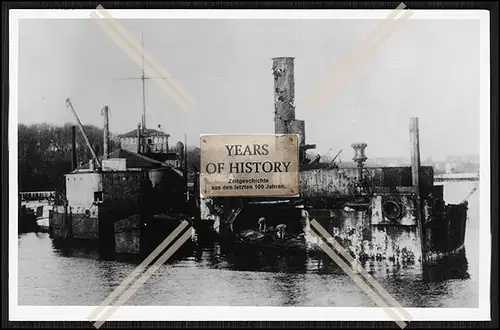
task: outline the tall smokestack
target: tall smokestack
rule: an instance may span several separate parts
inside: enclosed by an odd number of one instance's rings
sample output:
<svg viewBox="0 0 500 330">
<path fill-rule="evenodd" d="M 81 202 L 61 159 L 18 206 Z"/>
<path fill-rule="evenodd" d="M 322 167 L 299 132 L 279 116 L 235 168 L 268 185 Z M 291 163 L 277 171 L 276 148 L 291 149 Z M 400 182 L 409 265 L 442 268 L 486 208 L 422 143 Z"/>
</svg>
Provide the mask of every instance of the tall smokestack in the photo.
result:
<svg viewBox="0 0 500 330">
<path fill-rule="evenodd" d="M 76 141 L 76 127 L 72 125 L 71 130 L 72 142 L 71 146 L 72 158 L 72 170 L 75 170 L 77 167 L 77 160 Z"/>
<path fill-rule="evenodd" d="M 275 104 L 275 134 L 285 134 L 289 133 L 289 126 L 291 121 L 295 120 L 295 107 L 294 103 L 295 97 L 294 74 L 294 57 L 278 57 L 272 59 L 273 61 L 274 90 Z"/>
<path fill-rule="evenodd" d="M 109 110 L 108 106 L 104 106 L 102 110 L 103 120 L 104 120 L 103 143 L 103 159 L 108 159 L 109 151 Z"/>
</svg>

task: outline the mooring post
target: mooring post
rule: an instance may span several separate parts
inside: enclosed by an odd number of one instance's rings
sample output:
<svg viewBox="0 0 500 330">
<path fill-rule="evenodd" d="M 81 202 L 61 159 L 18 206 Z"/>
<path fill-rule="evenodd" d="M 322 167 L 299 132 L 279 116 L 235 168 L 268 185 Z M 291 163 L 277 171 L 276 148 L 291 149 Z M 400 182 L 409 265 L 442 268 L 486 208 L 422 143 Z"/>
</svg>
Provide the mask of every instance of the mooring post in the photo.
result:
<svg viewBox="0 0 500 330">
<path fill-rule="evenodd" d="M 412 181 L 412 185 L 416 188 L 418 197 L 420 197 L 420 183 L 419 179 L 420 179 L 419 173 L 420 169 L 420 158 L 419 141 L 419 137 L 418 118 L 410 118 L 410 132 L 411 154 L 411 161 Z"/>
<path fill-rule="evenodd" d="M 72 145 L 71 149 L 72 153 L 72 170 L 75 170 L 77 167 L 77 160 L 76 141 L 76 128 L 77 127 L 73 126 L 71 128 L 72 141 Z"/>
<path fill-rule="evenodd" d="M 423 231 L 424 220 L 422 217 L 422 212 L 421 208 L 422 204 L 421 198 L 420 179 L 420 158 L 419 135 L 419 125 L 418 118 L 412 117 L 410 121 L 411 164 L 412 182 L 412 186 L 414 187 L 416 204 L 415 207 L 415 212 L 417 220 L 418 232 L 419 237 L 420 235 L 420 240 L 422 256 L 422 262 L 424 262 L 426 255 L 424 229 Z"/>
<path fill-rule="evenodd" d="M 109 110 L 108 106 L 104 106 L 102 110 L 103 119 L 104 123 L 103 138 L 103 159 L 108 159 L 109 151 Z"/>
</svg>

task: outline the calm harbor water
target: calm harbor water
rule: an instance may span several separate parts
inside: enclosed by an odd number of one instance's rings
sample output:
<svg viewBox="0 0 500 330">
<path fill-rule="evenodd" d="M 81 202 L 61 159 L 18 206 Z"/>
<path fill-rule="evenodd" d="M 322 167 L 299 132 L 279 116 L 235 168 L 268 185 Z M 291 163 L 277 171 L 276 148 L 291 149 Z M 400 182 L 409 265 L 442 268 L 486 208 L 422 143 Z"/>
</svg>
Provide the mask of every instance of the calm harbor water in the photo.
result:
<svg viewBox="0 0 500 330">
<path fill-rule="evenodd" d="M 162 266 L 132 297 L 125 305 L 160 306 L 164 305 L 187 306 L 332 306 L 343 307 L 376 307 L 373 302 L 328 256 L 284 255 L 249 251 L 245 253 L 226 250 L 215 242 L 204 246 L 187 245 L 175 259 Z M 59 248 L 46 234 L 31 233 L 19 235 L 18 300 L 20 305 L 80 305 L 99 305 L 139 263 L 130 261 L 102 260 L 94 250 Z M 426 307 L 441 308 L 478 307 L 479 189 L 469 200 L 469 216 L 465 241 L 465 253 L 424 269 L 410 268 L 370 269 L 373 275 L 384 288 L 405 307 Z M 478 182 L 445 183 L 445 197 L 448 203 L 459 203 Z"/>
</svg>

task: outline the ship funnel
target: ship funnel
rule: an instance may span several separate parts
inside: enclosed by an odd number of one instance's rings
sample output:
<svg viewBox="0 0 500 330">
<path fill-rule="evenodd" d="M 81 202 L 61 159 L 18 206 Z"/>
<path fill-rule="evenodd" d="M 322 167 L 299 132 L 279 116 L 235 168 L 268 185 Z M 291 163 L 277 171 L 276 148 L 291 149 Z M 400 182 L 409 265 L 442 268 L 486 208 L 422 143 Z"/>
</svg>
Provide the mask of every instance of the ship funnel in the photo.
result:
<svg viewBox="0 0 500 330">
<path fill-rule="evenodd" d="M 289 133 L 289 124 L 295 120 L 295 106 L 294 102 L 295 96 L 294 73 L 294 57 L 278 57 L 273 59 L 273 65 L 272 70 L 274 78 L 274 93 L 275 101 L 274 99 L 275 113 L 275 134 L 285 134 Z"/>
<path fill-rule="evenodd" d="M 298 134 L 299 138 L 301 151 L 300 154 L 301 161 L 304 161 L 306 157 L 305 152 L 307 149 L 311 149 L 315 147 L 314 145 L 306 146 L 305 129 L 305 122 L 302 120 L 296 120 L 295 115 L 295 94 L 294 71 L 294 57 L 277 57 L 272 59 L 273 63 L 272 70 L 274 78 L 274 112 L 275 134 Z"/>
</svg>

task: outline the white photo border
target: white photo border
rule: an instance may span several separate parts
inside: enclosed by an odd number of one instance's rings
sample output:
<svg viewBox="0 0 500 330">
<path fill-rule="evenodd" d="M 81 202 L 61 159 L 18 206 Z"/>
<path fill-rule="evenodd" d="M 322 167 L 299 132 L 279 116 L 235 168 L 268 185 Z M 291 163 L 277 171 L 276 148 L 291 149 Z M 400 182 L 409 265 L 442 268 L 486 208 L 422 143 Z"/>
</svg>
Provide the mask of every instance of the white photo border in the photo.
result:
<svg viewBox="0 0 500 330">
<path fill-rule="evenodd" d="M 490 321 L 491 243 L 490 180 L 490 13 L 486 10 L 412 10 L 413 16 L 409 19 L 480 19 L 480 179 L 480 183 L 479 270 L 479 308 L 406 308 L 415 321 Z M 87 321 L 87 317 L 97 306 L 18 306 L 18 235 L 17 231 L 18 211 L 18 165 L 17 137 L 18 117 L 18 54 L 19 50 L 18 29 L 19 19 L 91 19 L 90 14 L 95 10 L 9 10 L 9 68 L 10 86 L 9 111 L 9 223 L 9 321 Z M 292 321 L 393 321 L 382 308 L 306 307 L 224 307 L 218 306 L 200 307 L 158 306 L 122 306 L 108 321 Z M 380 19 L 385 19 L 392 10 L 138 10 L 107 10 L 111 16 L 117 19 L 132 18 L 150 19 L 154 18 L 175 19 Z"/>
</svg>

